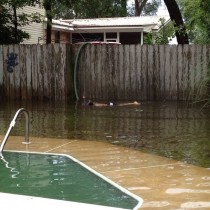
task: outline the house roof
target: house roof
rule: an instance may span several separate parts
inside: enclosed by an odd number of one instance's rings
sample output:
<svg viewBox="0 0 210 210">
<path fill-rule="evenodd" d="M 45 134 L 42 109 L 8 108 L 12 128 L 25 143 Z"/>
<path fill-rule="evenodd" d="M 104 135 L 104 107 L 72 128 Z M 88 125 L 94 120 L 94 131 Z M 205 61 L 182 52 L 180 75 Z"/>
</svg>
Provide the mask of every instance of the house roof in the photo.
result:
<svg viewBox="0 0 210 210">
<path fill-rule="evenodd" d="M 137 17 L 122 17 L 104 18 L 86 19 L 76 19 L 64 20 L 60 20 L 63 22 L 67 22 L 72 24 L 75 26 L 80 26 L 78 27 L 85 26 L 126 26 L 124 25 L 131 26 L 142 26 L 154 24 L 154 25 L 158 24 L 158 23 L 161 17 L 162 18 L 169 19 L 169 16 L 164 16 L 166 17 L 160 16 L 139 16 Z"/>
<path fill-rule="evenodd" d="M 62 20 L 57 20 L 53 19 L 52 22 L 52 28 L 58 30 L 59 30 L 63 31 L 61 30 L 66 31 L 73 31 L 74 29 L 73 30 L 73 25 L 72 24 L 67 22 L 63 22 Z"/>
<path fill-rule="evenodd" d="M 160 28 L 161 24 L 160 19 L 164 17 L 166 23 L 170 20 L 169 16 L 140 16 L 136 17 L 120 17 L 106 18 L 84 19 L 76 19 L 62 20 L 64 19 L 57 20 L 53 20 L 53 28 L 59 30 L 70 31 L 74 32 L 83 31 L 87 31 L 91 32 L 95 31 L 106 31 L 113 30 L 113 28 L 119 31 L 126 31 L 126 30 L 130 32 L 133 31 L 139 31 L 150 32 L 153 30 L 157 30 Z"/>
<path fill-rule="evenodd" d="M 80 30 L 100 29 L 116 28 L 121 29 L 130 28 L 142 30 L 145 32 L 149 32 L 153 30 L 158 30 L 161 25 L 160 18 L 164 18 L 166 23 L 167 22 L 171 19 L 170 18 L 169 16 L 140 16 L 136 17 L 123 17 L 105 18 L 85 19 L 78 19 L 60 20 L 61 22 L 66 23 L 72 24 L 75 31 L 82 29 Z"/>
</svg>

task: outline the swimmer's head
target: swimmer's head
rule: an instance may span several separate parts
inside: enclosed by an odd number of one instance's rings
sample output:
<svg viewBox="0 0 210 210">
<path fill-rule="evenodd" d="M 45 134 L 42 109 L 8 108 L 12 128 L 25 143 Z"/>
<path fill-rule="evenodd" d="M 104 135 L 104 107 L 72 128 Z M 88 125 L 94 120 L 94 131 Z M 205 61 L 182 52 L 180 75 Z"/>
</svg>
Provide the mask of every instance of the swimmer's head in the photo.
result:
<svg viewBox="0 0 210 210">
<path fill-rule="evenodd" d="M 93 101 L 89 100 L 88 99 L 87 105 L 89 106 L 93 106 L 94 105 Z"/>
<path fill-rule="evenodd" d="M 112 102 L 108 102 L 107 105 L 110 106 L 114 106 L 114 103 Z"/>
</svg>

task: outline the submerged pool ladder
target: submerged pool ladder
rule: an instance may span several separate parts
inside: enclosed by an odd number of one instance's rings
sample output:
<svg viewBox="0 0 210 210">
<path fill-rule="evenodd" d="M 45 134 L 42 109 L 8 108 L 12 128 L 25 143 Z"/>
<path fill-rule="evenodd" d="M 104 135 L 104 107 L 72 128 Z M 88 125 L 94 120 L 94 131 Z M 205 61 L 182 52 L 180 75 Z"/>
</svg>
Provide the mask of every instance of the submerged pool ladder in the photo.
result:
<svg viewBox="0 0 210 210">
<path fill-rule="evenodd" d="M 25 127 L 25 141 L 22 143 L 27 144 L 31 143 L 29 141 L 29 114 L 27 110 L 23 108 L 20 108 L 16 113 L 13 119 L 10 124 L 9 128 L 0 146 L 0 152 L 1 154 L 3 150 L 7 140 L 12 129 L 15 125 L 16 124 L 16 120 L 21 113 L 24 113 L 25 115 L 26 120 Z"/>
</svg>

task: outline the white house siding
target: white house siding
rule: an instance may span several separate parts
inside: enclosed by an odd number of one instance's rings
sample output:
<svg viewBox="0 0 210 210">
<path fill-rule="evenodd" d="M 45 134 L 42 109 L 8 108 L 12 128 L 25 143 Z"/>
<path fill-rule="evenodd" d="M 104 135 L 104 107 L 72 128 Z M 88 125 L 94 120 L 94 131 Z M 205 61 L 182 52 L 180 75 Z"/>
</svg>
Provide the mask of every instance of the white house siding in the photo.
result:
<svg viewBox="0 0 210 210">
<path fill-rule="evenodd" d="M 44 38 L 45 36 L 45 26 L 44 22 L 40 23 L 31 23 L 28 25 L 21 27 L 22 30 L 25 31 L 30 34 L 30 38 L 21 43 L 24 44 L 37 44 L 39 37 Z M 42 15 L 43 15 L 43 20 L 45 15 L 45 10 L 38 5 L 35 7 L 27 6 L 22 9 L 20 9 L 16 12 L 19 13 L 19 14 L 22 13 L 30 14 L 38 12 L 39 13 Z M 40 45 L 41 44 L 45 42 L 43 39 L 39 41 Z"/>
</svg>

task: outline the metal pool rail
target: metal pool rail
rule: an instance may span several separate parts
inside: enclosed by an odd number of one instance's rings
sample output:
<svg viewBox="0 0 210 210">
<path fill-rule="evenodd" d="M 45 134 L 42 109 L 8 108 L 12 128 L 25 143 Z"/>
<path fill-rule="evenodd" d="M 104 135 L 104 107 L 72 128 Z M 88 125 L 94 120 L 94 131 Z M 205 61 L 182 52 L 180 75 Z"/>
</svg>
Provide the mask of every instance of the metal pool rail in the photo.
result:
<svg viewBox="0 0 210 210">
<path fill-rule="evenodd" d="M 23 108 L 20 108 L 16 113 L 13 119 L 10 124 L 9 128 L 0 146 L 0 152 L 1 154 L 3 150 L 7 140 L 12 129 L 15 125 L 16 124 L 16 120 L 21 113 L 24 113 L 25 115 L 26 120 L 25 127 L 25 141 L 22 143 L 27 144 L 31 143 L 29 141 L 29 114 L 27 110 Z"/>
</svg>

